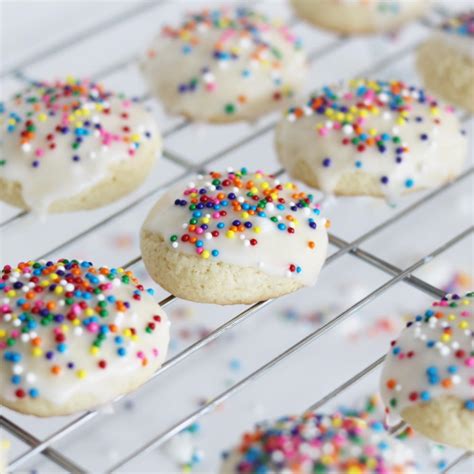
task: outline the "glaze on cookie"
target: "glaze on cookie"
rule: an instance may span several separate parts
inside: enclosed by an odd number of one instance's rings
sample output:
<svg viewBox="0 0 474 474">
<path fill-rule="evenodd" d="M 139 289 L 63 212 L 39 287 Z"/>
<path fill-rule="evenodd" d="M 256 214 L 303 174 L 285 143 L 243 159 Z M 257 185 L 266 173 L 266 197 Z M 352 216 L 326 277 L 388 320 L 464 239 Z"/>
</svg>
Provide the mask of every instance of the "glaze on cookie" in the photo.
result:
<svg viewBox="0 0 474 474">
<path fill-rule="evenodd" d="M 368 195 L 390 197 L 425 188 L 436 187 L 456 177 L 460 172 L 467 153 L 467 141 L 452 107 L 444 105 L 420 88 L 408 85 L 400 81 L 379 81 L 364 79 L 357 79 L 337 85 L 324 87 L 310 98 L 304 105 L 290 108 L 277 126 L 276 135 L 276 145 L 280 160 L 287 170 L 296 178 L 327 193 L 343 195 Z"/>
<path fill-rule="evenodd" d="M 144 180 L 151 168 L 161 147 L 161 140 L 154 118 L 138 104 L 122 95 L 109 92 L 101 85 L 91 81 L 71 79 L 65 81 L 47 82 L 36 82 L 5 103 L 0 103 L 0 198 L 11 204 L 40 212 L 76 210 L 98 207 L 127 194 Z"/>
<path fill-rule="evenodd" d="M 390 436 L 381 422 L 372 420 L 365 421 L 357 418 L 345 417 L 339 414 L 327 415 L 309 413 L 302 416 L 285 416 L 272 423 L 267 422 L 257 425 L 254 430 L 243 435 L 239 444 L 234 450 L 226 454 L 221 470 L 221 474 L 252 473 L 325 473 L 329 474 L 370 472 L 407 474 L 417 472 L 416 465 L 411 451 L 399 441 Z"/>
<path fill-rule="evenodd" d="M 435 303 L 428 309 L 410 321 L 397 339 L 393 341 L 384 366 L 381 381 L 381 392 L 389 414 L 405 418 L 415 429 L 440 442 L 471 449 L 474 445 L 474 434 L 472 428 L 474 421 L 474 315 L 473 311 L 474 292 L 461 296 L 453 295 Z M 444 415 L 444 407 L 449 408 Z M 438 411 L 433 413 L 433 407 Z"/>
<path fill-rule="evenodd" d="M 145 290 L 130 271 L 104 267 L 95 267 L 92 263 L 61 259 L 57 261 L 26 262 L 13 266 L 6 265 L 0 274 L 0 355 L 2 359 L 0 370 L 0 403 L 14 410 L 40 416 L 62 415 L 92 408 L 111 401 L 120 394 L 127 393 L 146 381 L 165 359 L 169 338 L 169 324 L 165 314 L 154 300 L 152 290 Z"/>
<path fill-rule="evenodd" d="M 167 254 L 174 254 L 174 258 L 187 257 L 189 264 L 194 265 L 214 265 L 217 279 L 221 276 L 221 290 L 208 288 L 205 281 L 193 280 L 200 274 L 189 271 L 181 276 L 180 280 L 189 282 L 188 292 L 206 290 L 220 292 L 223 300 L 244 298 L 249 286 L 258 285 L 258 277 L 275 278 L 283 284 L 290 284 L 293 292 L 296 287 L 314 285 L 326 256 L 328 220 L 322 217 L 314 195 L 303 193 L 294 183 L 285 183 L 260 171 L 252 173 L 242 169 L 223 173 L 212 172 L 207 175 L 197 177 L 193 182 L 177 185 L 159 200 L 146 219 L 142 231 L 142 251 L 145 263 L 151 275 L 164 287 L 175 294 L 181 288 L 176 288 L 177 282 L 168 282 L 171 273 L 155 266 L 165 265 L 157 254 L 153 255 L 154 244 Z M 226 287 L 227 266 L 231 266 L 241 286 L 234 292 Z M 245 272 L 252 272 L 248 282 L 242 279 Z M 176 266 L 172 274 L 176 277 Z"/>
<path fill-rule="evenodd" d="M 142 63 L 143 73 L 152 90 L 172 113 L 179 114 L 198 121 L 225 122 L 240 120 L 252 120 L 272 110 L 284 107 L 284 101 L 292 96 L 301 88 L 307 73 L 306 58 L 298 38 L 285 26 L 248 7 L 222 7 L 187 14 L 179 26 L 166 26 L 148 49 Z"/>
</svg>

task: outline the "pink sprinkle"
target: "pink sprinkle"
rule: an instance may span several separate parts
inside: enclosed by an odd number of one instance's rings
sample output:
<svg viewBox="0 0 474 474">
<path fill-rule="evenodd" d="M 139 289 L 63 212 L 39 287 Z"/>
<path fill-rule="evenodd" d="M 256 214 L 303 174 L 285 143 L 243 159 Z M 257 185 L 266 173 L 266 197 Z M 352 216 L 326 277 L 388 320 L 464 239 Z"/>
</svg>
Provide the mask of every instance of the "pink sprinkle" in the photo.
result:
<svg viewBox="0 0 474 474">
<path fill-rule="evenodd" d="M 7 345 L 5 341 L 0 341 L 0 349 L 6 349 L 7 347 Z"/>
<path fill-rule="evenodd" d="M 37 157 L 41 157 L 44 156 L 44 149 L 39 148 L 35 150 L 35 154 Z"/>
<path fill-rule="evenodd" d="M 142 351 L 138 351 L 137 353 L 137 357 L 141 359 L 145 358 L 144 357 L 144 353 Z"/>
<path fill-rule="evenodd" d="M 217 83 L 214 82 L 206 84 L 206 89 L 208 92 L 212 92 L 216 90 L 217 86 Z"/>
<path fill-rule="evenodd" d="M 323 127 L 321 128 L 320 128 L 318 132 L 320 136 L 327 136 L 329 132 L 329 129 L 325 128 L 327 127 Z"/>
<path fill-rule="evenodd" d="M 465 365 L 469 367 L 474 367 L 474 357 L 468 357 L 465 361 Z"/>
<path fill-rule="evenodd" d="M 159 350 L 157 348 L 153 348 L 152 351 L 153 354 L 156 358 L 159 354 Z"/>
<path fill-rule="evenodd" d="M 11 336 L 14 338 L 16 338 L 20 336 L 20 331 L 16 330 L 12 330 L 14 331 L 11 331 Z"/>
<path fill-rule="evenodd" d="M 196 248 L 196 252 L 199 254 L 200 254 L 202 253 L 204 249 L 201 247 L 200 248 Z"/>
<path fill-rule="evenodd" d="M 93 322 L 87 326 L 87 330 L 92 333 L 94 333 L 98 332 L 99 328 L 99 325 L 97 323 Z"/>
</svg>

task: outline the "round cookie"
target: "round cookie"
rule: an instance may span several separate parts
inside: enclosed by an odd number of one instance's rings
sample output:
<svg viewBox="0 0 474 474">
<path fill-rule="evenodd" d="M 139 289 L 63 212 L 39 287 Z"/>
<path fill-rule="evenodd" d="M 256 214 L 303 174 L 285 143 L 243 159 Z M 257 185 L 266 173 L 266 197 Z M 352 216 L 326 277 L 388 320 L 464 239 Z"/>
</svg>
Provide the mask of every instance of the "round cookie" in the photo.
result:
<svg viewBox="0 0 474 474">
<path fill-rule="evenodd" d="M 178 297 L 204 303 L 231 304 L 253 303 L 292 292 L 302 287 L 314 285 L 326 257 L 328 237 L 326 229 L 330 223 L 320 216 L 320 209 L 313 196 L 302 192 L 293 183 L 284 183 L 261 172 L 249 173 L 243 168 L 240 172 L 229 171 L 225 173 L 212 172 L 196 178 L 195 182 L 178 184 L 163 196 L 149 213 L 141 232 L 141 248 L 144 262 L 149 273 L 162 287 Z"/>
<path fill-rule="evenodd" d="M 276 127 L 276 147 L 281 163 L 294 178 L 330 194 L 343 195 L 367 195 L 390 198 L 413 191 L 439 186 L 453 179 L 460 173 L 467 154 L 467 141 L 452 108 L 441 105 L 423 90 L 397 81 L 381 81 L 359 79 L 333 86 L 327 86 L 313 96 L 303 106 L 290 108 Z"/>
<path fill-rule="evenodd" d="M 381 392 L 388 414 L 395 418 L 401 417 L 417 431 L 438 442 L 473 451 L 474 441 L 474 291 L 462 297 L 455 295 L 444 298 L 409 322 L 396 341 L 393 340 L 391 349 L 387 356 L 381 378 Z"/>
<path fill-rule="evenodd" d="M 85 80 L 69 79 L 65 81 L 34 83 L 5 103 L 0 103 L 0 126 L 2 133 L 0 144 L 0 199 L 12 205 L 41 213 L 74 211 L 97 208 L 124 196 L 139 186 L 148 175 L 161 149 L 161 140 L 155 120 L 142 106 L 123 96 L 109 92 L 99 84 Z"/>
<path fill-rule="evenodd" d="M 44 417 L 69 414 L 97 407 L 139 387 L 160 367 L 166 356 L 169 339 L 169 323 L 167 317 L 152 297 L 152 290 L 145 290 L 130 271 L 93 266 L 90 262 L 63 259 L 56 262 L 24 262 L 15 267 L 5 266 L 0 274 L 0 355 L 2 362 L 0 369 L 0 404 L 22 413 Z"/>
<path fill-rule="evenodd" d="M 474 9 L 469 12 L 461 13 L 444 21 L 437 32 L 419 48 L 417 56 L 417 67 L 426 87 L 449 102 L 468 110 L 474 113 Z"/>
<path fill-rule="evenodd" d="M 317 26 L 344 34 L 355 34 L 378 33 L 397 30 L 402 26 L 423 14 L 430 5 L 430 0 L 317 0 L 292 0 L 292 4 L 296 12 L 300 17 Z"/>
<path fill-rule="evenodd" d="M 245 433 L 237 447 L 225 455 L 225 459 L 220 470 L 221 474 L 254 473 L 298 473 L 302 474 L 323 473 L 331 474 L 348 473 L 392 473 L 405 474 L 417 472 L 416 465 L 411 451 L 404 445 L 385 431 L 383 423 L 371 420 L 365 421 L 357 418 L 345 417 L 339 414 L 327 415 L 309 413 L 302 416 L 289 416 L 283 417 L 272 423 L 267 422 L 257 425 L 254 431 Z"/>
<path fill-rule="evenodd" d="M 272 20 L 248 7 L 224 7 L 186 14 L 181 26 L 166 26 L 149 47 L 141 64 L 143 73 L 152 92 L 158 96 L 170 113 L 183 115 L 192 120 L 217 123 L 244 120 L 253 120 L 273 110 L 283 108 L 294 94 L 301 89 L 307 75 L 307 61 L 299 40 L 285 25 Z"/>
</svg>

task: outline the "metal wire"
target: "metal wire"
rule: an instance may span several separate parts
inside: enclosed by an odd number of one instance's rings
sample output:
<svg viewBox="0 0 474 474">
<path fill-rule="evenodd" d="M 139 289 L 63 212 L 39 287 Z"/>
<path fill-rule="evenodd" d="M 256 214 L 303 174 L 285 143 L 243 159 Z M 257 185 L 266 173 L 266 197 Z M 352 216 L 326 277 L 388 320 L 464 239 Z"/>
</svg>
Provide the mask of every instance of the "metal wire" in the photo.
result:
<svg viewBox="0 0 474 474">
<path fill-rule="evenodd" d="M 447 250 L 474 231 L 473 225 L 409 267 L 405 270 L 382 285 L 365 297 L 324 325 L 317 329 L 246 377 L 195 411 L 152 439 L 148 442 L 112 466 L 106 473 L 111 473 L 123 467 L 139 456 L 148 452 L 161 445 L 206 414 L 218 407 L 222 403 L 291 355 L 305 347 L 342 322 L 410 274 L 443 252 Z"/>
<path fill-rule="evenodd" d="M 384 260 L 359 248 L 360 244 L 428 202 L 450 187 L 454 186 L 472 174 L 474 168 L 470 168 L 463 174 L 451 183 L 428 194 L 408 207 L 349 243 L 335 235 L 330 235 L 330 242 L 340 249 L 327 259 L 327 265 L 348 253 L 394 277 L 323 326 L 319 328 L 193 413 L 184 418 L 114 465 L 108 472 L 118 469 L 156 446 L 160 445 L 197 419 L 211 411 L 221 403 L 294 353 L 317 339 L 402 280 L 421 291 L 432 296 L 440 297 L 444 292 L 410 274 L 431 259 L 450 248 L 474 230 L 470 227 L 404 271 Z M 39 440 L 5 417 L 0 416 L 0 425 L 33 448 L 16 458 L 8 467 L 13 470 L 40 453 L 70 472 L 81 473 L 85 470 L 50 447 L 54 443 L 62 439 L 94 419 L 99 412 L 87 412 L 43 440 Z M 136 206 L 151 196 L 188 175 L 199 170 L 271 131 L 275 125 L 274 121 L 239 141 L 207 158 L 197 166 L 190 164 L 187 160 L 168 150 L 164 152 L 164 158 L 185 168 L 184 172 L 164 185 L 153 189 L 115 213 L 45 253 L 41 258 L 59 250 L 82 238 Z M 1 73 L 0 78 L 14 73 L 18 78 L 26 80 L 21 70 L 26 67 L 39 62 L 81 41 L 155 7 L 161 3 L 144 2 L 137 7 L 110 18 L 99 25 L 88 29 L 28 59 Z M 169 360 L 154 374 L 153 379 L 186 359 L 272 302 L 268 300 L 251 306 L 219 327 L 204 338 L 196 342 Z M 384 355 L 335 389 L 309 408 L 316 409 L 347 389 L 382 363 Z M 379 60 L 358 75 L 369 76 L 407 55 L 417 46 L 417 42 Z M 97 72 L 93 77 L 103 77 L 124 69 L 134 62 L 136 57 L 132 56 Z M 342 37 L 326 46 L 310 53 L 310 62 L 320 58 L 346 43 Z M 168 137 L 190 125 L 185 119 L 164 132 L 163 136 Z M 0 230 L 26 215 L 26 210 L 0 223 Z M 450 464 L 443 472 L 447 472 L 461 462 L 469 458 L 470 454 L 465 453 Z M 159 303 L 165 307 L 177 299 L 172 294 Z M 142 258 L 136 257 L 123 266 L 127 268 L 139 262 Z M 429 20 L 422 20 L 421 24 L 427 27 L 433 26 Z M 141 100 L 147 100 L 150 95 L 144 95 Z M 441 16 L 446 14 L 442 11 L 437 11 Z"/>
</svg>

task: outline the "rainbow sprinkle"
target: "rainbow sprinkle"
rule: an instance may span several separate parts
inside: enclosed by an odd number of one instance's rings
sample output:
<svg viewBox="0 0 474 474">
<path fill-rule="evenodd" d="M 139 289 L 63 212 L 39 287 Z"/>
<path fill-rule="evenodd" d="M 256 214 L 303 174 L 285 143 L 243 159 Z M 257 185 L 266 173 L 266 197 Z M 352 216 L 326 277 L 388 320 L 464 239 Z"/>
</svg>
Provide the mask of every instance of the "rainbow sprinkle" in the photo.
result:
<svg viewBox="0 0 474 474">
<path fill-rule="evenodd" d="M 464 401 L 464 407 L 470 411 L 474 411 L 474 346 L 473 317 L 472 306 L 474 302 L 474 291 L 463 296 L 453 295 L 435 303 L 422 314 L 418 315 L 408 323 L 398 339 L 393 341 L 382 376 L 382 390 L 388 412 L 393 411 L 401 412 L 405 406 L 421 403 L 427 403 L 438 397 L 448 395 L 455 396 Z"/>
<path fill-rule="evenodd" d="M 245 167 L 238 171 L 229 171 L 225 173 L 211 172 L 205 177 L 197 177 L 201 184 L 190 183 L 180 196 L 174 202 L 174 207 L 187 209 L 189 217 L 183 233 L 169 235 L 168 240 L 173 248 L 177 249 L 181 246 L 192 246 L 195 254 L 205 259 L 214 259 L 219 257 L 220 253 L 215 244 L 223 238 L 236 243 L 234 245 L 250 248 L 259 246 L 259 235 L 271 231 L 284 234 L 291 238 L 299 235 L 298 230 L 302 226 L 315 232 L 319 225 L 330 226 L 330 222 L 326 219 L 316 220 L 320 213 L 320 205 L 316 204 L 314 195 L 299 191 L 294 183 L 284 183 L 260 171 L 249 173 Z M 286 270 L 288 276 L 303 272 L 303 265 L 294 262 L 289 264 Z M 305 245 L 310 249 L 315 249 L 316 245 L 313 240 L 308 240 Z"/>
<path fill-rule="evenodd" d="M 164 26 L 160 37 L 179 42 L 181 58 L 190 60 L 197 51 L 209 51 L 206 61 L 194 76 L 177 80 L 176 89 L 181 96 L 201 92 L 214 93 L 221 87 L 216 76 L 217 71 L 221 72 L 228 67 L 239 68 L 238 73 L 245 90 L 245 83 L 252 80 L 257 71 L 265 71 L 272 84 L 271 98 L 275 101 L 279 101 L 283 98 L 292 96 L 294 92 L 291 86 L 284 81 L 284 64 L 285 54 L 274 38 L 278 38 L 286 44 L 290 45 L 292 51 L 302 51 L 301 41 L 285 26 L 269 20 L 266 16 L 246 7 L 224 7 L 187 14 L 180 27 Z M 249 101 L 247 95 L 243 92 L 223 105 L 223 111 L 228 115 L 233 115 Z M 161 42 L 147 50 L 148 59 L 159 59 Z"/>
<path fill-rule="evenodd" d="M 6 104 L 0 102 L 0 127 L 6 131 L 6 140 L 18 146 L 23 153 L 30 156 L 31 167 L 39 168 L 47 154 L 59 154 L 58 159 L 68 159 L 77 164 L 85 157 L 82 153 L 86 143 L 90 143 L 87 158 L 94 159 L 115 144 L 121 144 L 126 155 L 133 157 L 142 144 L 152 138 L 152 131 L 143 127 L 134 127 L 131 121 L 130 113 L 133 101 L 120 94 L 114 94 L 105 90 L 103 86 L 92 81 L 70 78 L 65 81 L 47 82 L 35 82 L 23 92 L 17 94 Z M 0 163 L 0 168 L 15 158 L 7 155 Z M 108 129 L 114 116 L 119 118 L 118 124 Z M 64 143 L 68 144 L 64 150 Z"/>
<path fill-rule="evenodd" d="M 447 19 L 442 23 L 440 27 L 442 31 L 448 33 L 470 38 L 474 38 L 474 11 L 472 10 L 468 12 L 463 12 L 453 17 Z"/>
<path fill-rule="evenodd" d="M 425 131 L 419 131 L 418 142 L 424 142 L 428 146 L 437 138 L 431 134 L 433 127 L 441 126 L 440 109 L 437 101 L 420 88 L 408 85 L 400 81 L 380 81 L 364 79 L 350 80 L 346 87 L 323 87 L 321 93 L 311 96 L 305 107 L 291 107 L 286 114 L 287 120 L 293 123 L 312 115 L 320 118 L 315 126 L 315 133 L 322 139 L 336 137 L 342 146 L 352 148 L 354 152 L 353 166 L 355 170 L 362 170 L 373 160 L 366 160 L 370 152 L 374 152 L 382 158 L 390 160 L 399 165 L 410 159 L 410 144 L 403 141 L 401 133 L 405 126 L 416 123 L 424 126 Z M 320 164 L 321 168 L 331 168 L 338 156 L 327 156 L 322 158 Z M 414 113 L 415 106 L 421 104 L 427 109 L 429 119 Z M 404 188 L 412 188 L 416 184 L 414 176 L 406 176 L 404 183 Z M 389 185 L 390 176 L 383 174 L 379 178 L 381 185 Z M 382 120 L 383 131 L 373 125 L 374 119 Z M 446 107 L 446 112 L 453 113 L 452 107 Z"/>
<path fill-rule="evenodd" d="M 131 304 L 151 297 L 153 290 L 145 290 L 130 271 L 104 267 L 94 267 L 91 262 L 61 259 L 56 262 L 48 261 L 19 263 L 16 267 L 6 265 L 1 272 L 0 285 L 0 352 L 2 360 L 2 378 L 10 373 L 9 380 L 2 380 L 1 391 L 4 398 L 18 400 L 26 398 L 37 399 L 42 398 L 42 388 L 54 387 L 57 379 L 64 379 L 65 384 L 72 383 L 74 379 L 85 379 L 105 371 L 119 359 L 127 360 L 138 367 L 145 367 L 164 350 L 152 345 L 149 353 L 140 349 L 140 341 L 150 337 L 159 328 L 162 319 L 159 314 L 151 314 L 138 322 Z"/>
<path fill-rule="evenodd" d="M 254 431 L 245 433 L 236 451 L 238 458 L 232 472 L 268 474 L 272 472 L 310 472 L 318 474 L 335 473 L 361 474 L 370 472 L 385 473 L 403 473 L 416 472 L 415 465 L 410 451 L 386 432 L 382 422 L 370 419 L 364 421 L 356 418 L 346 417 L 337 413 L 330 416 L 313 413 L 309 413 L 300 417 L 294 416 L 285 416 L 272 423 L 258 424 Z"/>
</svg>

